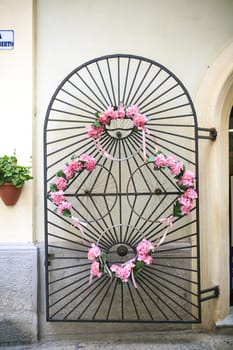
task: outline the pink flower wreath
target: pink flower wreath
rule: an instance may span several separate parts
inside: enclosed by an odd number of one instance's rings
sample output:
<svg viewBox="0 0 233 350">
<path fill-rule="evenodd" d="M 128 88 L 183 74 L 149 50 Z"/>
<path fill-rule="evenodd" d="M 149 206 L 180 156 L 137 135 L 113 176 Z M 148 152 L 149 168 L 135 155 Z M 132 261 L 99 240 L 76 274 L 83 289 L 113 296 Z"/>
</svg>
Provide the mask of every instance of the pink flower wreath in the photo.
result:
<svg viewBox="0 0 233 350">
<path fill-rule="evenodd" d="M 110 106 L 103 112 L 96 112 L 95 114 L 96 120 L 90 125 L 86 126 L 87 136 L 93 139 L 96 146 L 103 155 L 111 159 L 115 158 L 104 149 L 102 147 L 100 141 L 101 136 L 105 129 L 106 125 L 110 125 L 111 121 L 119 119 L 121 120 L 128 119 L 132 120 L 134 129 L 141 130 L 142 134 L 142 140 L 143 156 L 146 161 L 146 133 L 149 133 L 149 130 L 145 126 L 145 125 L 149 119 L 146 115 L 140 113 L 137 105 L 133 105 L 126 108 L 122 103 L 118 107 L 114 107 Z"/>
<path fill-rule="evenodd" d="M 156 248 L 160 246 L 165 239 L 169 227 L 172 227 L 174 218 L 189 215 L 193 205 L 193 201 L 197 198 L 197 193 L 194 188 L 195 182 L 195 176 L 191 171 L 186 170 L 182 162 L 177 161 L 173 155 L 167 157 L 160 152 L 157 152 L 155 157 L 146 159 L 154 164 L 154 170 L 160 170 L 166 168 L 170 170 L 171 175 L 175 177 L 181 193 L 173 207 L 173 214 L 165 218 L 162 218 L 158 221 L 166 226 L 163 235 L 154 243 L 148 240 L 144 239 L 139 242 L 136 248 L 135 257 L 120 265 L 109 265 L 107 253 L 101 250 L 96 243 L 92 243 L 91 247 L 88 252 L 88 259 L 92 261 L 90 272 L 90 283 L 93 277 L 100 277 L 107 274 L 112 280 L 113 276 L 122 282 L 128 282 L 130 277 L 135 288 L 137 288 L 136 279 L 139 273 L 145 265 L 151 265 L 153 261 L 152 255 Z M 64 216 L 72 219 L 73 225 L 79 229 L 83 235 L 83 228 L 86 224 L 72 215 L 72 204 L 66 198 L 65 191 L 68 186 L 69 182 L 76 174 L 85 170 L 91 172 L 96 168 L 96 159 L 86 154 L 84 154 L 79 157 L 74 157 L 69 160 L 56 175 L 54 182 L 50 184 L 50 198 L 56 207 L 55 210 L 60 216 Z"/>
<path fill-rule="evenodd" d="M 110 267 L 107 260 L 108 258 L 106 252 L 102 251 L 94 242 L 88 253 L 88 259 L 92 261 L 90 276 L 90 282 L 93 277 L 100 277 L 103 275 L 107 275 L 112 279 L 114 276 L 122 282 L 127 282 L 130 277 L 135 288 L 137 288 L 136 279 L 145 265 L 151 265 L 153 261 L 152 255 L 156 248 L 157 248 L 162 244 L 166 237 L 169 226 L 172 227 L 174 218 L 176 217 L 180 217 L 189 215 L 193 205 L 193 201 L 197 198 L 197 193 L 194 188 L 195 182 L 195 175 L 190 170 L 186 170 L 182 162 L 176 161 L 175 156 L 169 156 L 167 157 L 158 151 L 154 158 L 148 158 L 146 161 L 154 163 L 154 169 L 157 170 L 168 168 L 177 181 L 181 194 L 173 206 L 173 214 L 165 218 L 160 218 L 159 223 L 167 225 L 162 236 L 158 241 L 154 243 L 145 239 L 139 242 L 136 248 L 136 252 L 135 257 L 120 265 L 113 264 Z"/>
</svg>

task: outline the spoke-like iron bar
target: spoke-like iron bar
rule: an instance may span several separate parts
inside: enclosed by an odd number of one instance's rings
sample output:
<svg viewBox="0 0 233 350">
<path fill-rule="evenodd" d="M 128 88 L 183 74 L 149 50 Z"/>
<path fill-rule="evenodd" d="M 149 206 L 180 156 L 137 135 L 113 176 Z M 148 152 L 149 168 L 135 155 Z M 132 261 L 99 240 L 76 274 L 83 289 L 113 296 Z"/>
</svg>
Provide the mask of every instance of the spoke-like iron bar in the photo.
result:
<svg viewBox="0 0 233 350">
<path fill-rule="evenodd" d="M 180 280 L 191 283 L 192 284 L 196 284 L 196 285 L 198 284 L 197 281 L 193 281 L 192 279 L 185 278 L 176 274 L 169 273 L 166 269 L 166 271 L 162 270 L 161 270 L 156 267 L 155 271 L 158 273 L 165 274 L 167 276 L 169 276 L 175 279 Z M 187 292 L 196 296 L 193 292 L 190 292 L 190 290 L 186 288 L 183 288 L 183 290 Z M 179 286 L 179 287 L 181 286 L 175 283 L 174 284 L 175 286 Z M 170 281 L 166 279 L 165 279 L 163 280 Z M 154 275 L 157 276 L 157 274 Z M 152 268 L 153 270 L 153 265 Z"/>
<path fill-rule="evenodd" d="M 86 291 L 88 287 L 89 291 L 86 295 L 86 299 L 87 298 L 96 291 L 97 288 L 102 287 L 103 287 L 105 281 L 105 285 L 106 283 L 106 279 L 102 279 L 101 281 L 97 280 L 99 281 L 95 280 L 92 284 L 92 288 L 90 290 L 89 285 L 86 289 Z M 85 299 L 83 299 L 78 303 L 65 315 L 64 319 L 67 319 L 81 304 L 85 302 Z M 92 303 L 94 299 L 95 301 L 95 294 L 93 298 L 92 299 Z M 81 296 L 82 293 L 81 291 L 81 294 L 77 295 L 80 296 Z M 73 301 L 78 298 L 75 298 L 75 299 L 71 301 Z M 80 318 L 79 316 L 78 318 Z M 101 289 L 102 291 L 102 288 Z"/>
<path fill-rule="evenodd" d="M 134 299 L 133 294 L 131 289 L 130 284 L 127 284 L 128 291 L 130 296 L 130 299 L 133 305 L 134 309 L 137 319 L 138 320 L 140 320 L 140 314 L 138 310 L 137 309 L 137 305 Z"/>
<path fill-rule="evenodd" d="M 158 89 L 159 91 L 159 88 L 167 82 L 171 77 L 168 75 L 166 78 L 161 81 L 162 82 L 158 84 L 155 89 L 150 92 L 140 103 L 141 108 L 145 114 L 146 113 L 150 110 L 152 109 L 150 109 L 145 111 L 144 108 L 146 108 L 150 103 L 150 102 L 143 105 L 143 103 L 145 103 Z"/>
<path fill-rule="evenodd" d="M 88 89 L 95 97 L 102 105 L 100 108 L 98 104 L 98 107 L 101 109 L 105 107 L 105 104 L 103 102 L 95 92 L 91 88 L 81 76 L 79 73 L 76 73 L 76 74 Z"/>
<path fill-rule="evenodd" d="M 111 288 L 111 284 L 107 281 L 106 280 L 106 284 L 105 287 L 108 283 L 108 287 L 107 287 L 105 292 L 102 297 L 100 302 L 99 303 L 99 304 L 96 309 L 96 310 L 93 315 L 92 320 L 94 320 L 101 307 L 104 303 L 108 294 L 109 294 Z"/>
<path fill-rule="evenodd" d="M 111 87 L 112 93 L 114 104 L 115 107 L 117 104 L 115 95 L 115 91 L 114 89 L 112 75 L 109 62 L 109 59 L 106 60 L 108 71 L 110 81 L 110 85 Z"/>
<path fill-rule="evenodd" d="M 146 279 L 153 286 L 153 282 L 162 287 L 167 291 L 169 291 L 177 297 L 179 298 L 180 302 L 176 302 L 181 308 L 189 313 L 185 308 L 184 306 L 180 304 L 181 300 L 182 300 L 186 303 L 193 306 L 193 307 L 197 307 L 197 304 L 188 299 L 179 292 L 178 294 L 179 289 L 188 293 L 196 297 L 198 295 L 194 293 L 180 285 L 157 274 L 153 273 L 154 274 L 148 274 L 145 270 L 144 280 Z M 168 298 L 174 301 L 173 297 Z M 162 294 L 165 294 L 164 290 Z M 170 287 L 167 286 L 170 285 Z M 157 288 L 158 290 L 158 285 Z"/>
<path fill-rule="evenodd" d="M 128 95 L 125 101 L 126 105 L 130 104 L 129 103 L 130 96 L 133 88 L 133 86 L 135 82 L 139 69 L 141 65 L 141 61 L 139 61 L 136 68 L 134 76 L 132 80 L 131 85 L 129 89 Z"/>
<path fill-rule="evenodd" d="M 128 58 L 128 60 L 126 74 L 124 81 L 124 85 L 123 96 L 123 101 L 126 101 L 126 96 L 125 98 L 126 94 L 126 90 L 128 81 L 129 72 L 130 68 L 131 58 Z"/>
<path fill-rule="evenodd" d="M 86 97 L 89 101 L 93 103 L 94 106 L 97 106 L 94 108 L 93 106 L 92 109 L 94 112 L 95 110 L 95 108 L 99 108 L 101 111 L 102 107 L 102 106 L 98 104 L 88 95 L 75 85 L 72 81 L 68 80 L 68 83 L 72 86 L 79 92 L 81 93 L 81 95 Z"/>
<path fill-rule="evenodd" d="M 90 299 L 89 303 L 87 303 L 85 307 L 81 313 L 79 314 L 78 318 L 81 318 L 83 315 L 92 304 L 93 306 L 93 301 L 96 301 L 98 294 L 100 294 L 102 291 L 107 285 L 108 284 L 109 286 L 109 282 L 108 279 L 105 279 L 105 283 L 100 287 L 102 287 L 97 293 L 97 295 L 94 295 L 92 299 Z M 97 289 L 96 287 L 95 291 Z M 93 320 L 93 317 L 92 318 Z"/>
<path fill-rule="evenodd" d="M 150 289 L 153 294 L 152 286 L 156 288 L 156 290 L 161 292 L 163 296 L 166 296 L 173 304 L 181 309 L 194 319 L 196 317 L 180 303 L 182 300 L 188 304 L 192 305 L 193 307 L 197 307 L 197 305 L 193 303 L 189 300 L 186 298 L 185 298 L 180 294 L 174 291 L 176 290 L 172 289 L 150 276 L 145 276 L 143 282 L 147 286 L 148 290 L 150 287 Z M 174 299 L 173 295 L 179 298 L 180 300 L 180 302 Z M 163 290 L 169 291 L 172 294 L 169 294 Z M 161 289 L 157 286 L 160 285 L 164 290 Z M 156 284 L 153 283 L 156 282 Z M 147 281 L 147 285 L 146 283 Z"/>
<path fill-rule="evenodd" d="M 159 300 L 163 306 L 165 305 L 167 309 L 168 309 L 174 314 L 175 314 L 178 319 L 182 319 L 181 318 L 177 312 L 167 303 L 163 300 L 163 298 L 159 296 L 159 294 L 155 292 L 155 290 L 151 288 L 151 285 L 143 282 L 143 284 L 139 281 L 138 283 L 143 290 L 145 294 L 152 302 L 157 309 L 158 309 L 165 319 L 166 320 L 170 319 L 169 318 L 162 309 L 159 305 L 159 304 L 156 300 L 156 299 Z M 152 296 L 152 294 L 155 298 L 155 301 Z M 146 285 L 147 289 L 145 287 Z M 160 291 L 159 288 L 158 291 Z M 150 290 L 150 294 L 149 292 Z"/>
<path fill-rule="evenodd" d="M 102 72 L 101 70 L 98 62 L 96 62 L 96 64 L 98 71 L 99 74 L 103 83 L 105 90 L 109 99 L 108 105 L 110 105 L 108 106 L 114 105 L 114 104 L 110 96 L 108 87 L 107 86 L 107 85 Z"/>
<path fill-rule="evenodd" d="M 109 305 L 106 317 L 106 320 L 109 320 L 110 315 L 113 303 L 114 297 L 116 293 L 117 287 L 117 281 L 115 281 L 114 286 L 112 291 L 112 295 L 109 301 Z"/>
<path fill-rule="evenodd" d="M 144 75 L 141 79 L 141 80 L 136 88 L 135 92 L 131 99 L 129 103 L 130 105 L 134 103 L 136 96 L 140 89 L 148 74 L 151 69 L 152 65 L 153 64 L 150 64 L 147 69 Z"/>
<path fill-rule="evenodd" d="M 105 96 L 102 90 L 97 82 L 97 80 L 95 79 L 88 66 L 85 67 L 85 68 L 88 72 L 97 89 L 100 94 L 104 100 L 105 102 L 104 108 L 107 104 L 108 106 L 108 101 Z"/>
<path fill-rule="evenodd" d="M 169 112 L 175 110 L 179 108 L 184 108 L 189 106 L 189 103 L 188 102 L 183 104 L 172 106 L 172 107 L 157 111 L 157 112 L 150 113 L 150 117 L 153 117 L 158 115 L 158 113 L 160 117 L 163 114 L 161 113 Z M 146 114 L 149 114 L 147 113 L 154 109 L 154 107 L 151 108 L 143 112 Z M 194 125 L 187 125 L 187 127 L 194 127 Z M 172 125 L 173 127 L 173 124 Z"/>
<path fill-rule="evenodd" d="M 140 100 L 146 92 L 148 90 L 149 92 L 150 87 L 154 82 L 162 71 L 162 69 L 160 68 L 153 77 L 148 84 L 147 84 L 142 92 L 135 102 L 135 104 L 139 105 L 141 110 L 141 112 L 146 113 L 143 110 L 143 108 L 141 106 L 144 101 L 145 101 L 148 96 L 141 101 Z"/>
</svg>

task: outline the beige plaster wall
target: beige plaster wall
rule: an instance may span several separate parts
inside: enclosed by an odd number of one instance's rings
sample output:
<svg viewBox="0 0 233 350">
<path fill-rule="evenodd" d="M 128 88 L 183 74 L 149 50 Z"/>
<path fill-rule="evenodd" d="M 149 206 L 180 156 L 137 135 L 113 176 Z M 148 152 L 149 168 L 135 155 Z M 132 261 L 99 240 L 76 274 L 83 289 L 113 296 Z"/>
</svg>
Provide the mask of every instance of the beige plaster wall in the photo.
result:
<svg viewBox="0 0 233 350">
<path fill-rule="evenodd" d="M 33 59 L 34 54 L 33 25 L 33 0 L 0 0 L 1 25 L 1 29 L 9 29 L 14 30 L 15 46 L 13 50 L 0 50 L 0 100 L 1 138 L 0 155 L 7 154 L 12 155 L 15 149 L 18 160 L 20 165 L 32 165 L 32 127 L 34 102 L 34 92 Z M 32 195 L 32 183 L 28 182 L 24 187 L 20 198 L 17 204 L 13 207 L 6 207 L 0 199 L 0 242 L 24 242 L 33 240 L 32 229 L 32 218 L 33 214 Z"/>
<path fill-rule="evenodd" d="M 220 138 L 213 144 L 201 140 L 200 184 L 202 247 L 202 257 L 206 263 L 203 269 L 203 288 L 219 283 L 222 290 L 220 300 L 208 302 L 204 308 L 205 326 L 212 327 L 213 320 L 223 317 L 228 311 L 227 289 L 228 269 L 227 264 L 222 265 L 227 251 L 228 219 L 227 154 L 227 121 L 231 98 L 232 84 L 225 75 L 225 81 L 218 85 L 219 89 L 215 95 L 211 94 L 213 85 L 218 83 L 217 77 L 221 75 L 221 69 L 212 81 L 207 77 L 207 84 L 202 80 L 209 68 L 217 69 L 213 63 L 225 48 L 233 39 L 233 24 L 232 20 L 233 6 L 232 0 L 166 0 L 162 1 L 156 0 L 97 0 L 37 0 L 37 43 L 35 52 L 33 37 L 33 0 L 0 0 L 1 29 L 13 29 L 15 33 L 15 50 L 0 51 L 1 71 L 0 89 L 1 103 L 1 153 L 12 153 L 15 147 L 20 163 L 30 164 L 32 152 L 32 140 L 35 147 L 33 167 L 37 183 L 34 193 L 36 200 L 32 199 L 32 184 L 27 183 L 17 206 L 11 208 L 5 207 L 0 201 L 0 242 L 33 241 L 33 223 L 37 241 L 43 242 L 43 124 L 48 103 L 59 82 L 73 69 L 88 60 L 101 55 L 113 53 L 129 53 L 145 56 L 163 64 L 177 75 L 187 88 L 194 100 L 200 126 L 216 126 L 219 130 Z M 33 56 L 37 51 L 36 72 L 37 79 L 36 92 L 36 107 L 34 103 Z M 36 121 L 32 134 L 33 114 L 36 110 Z M 221 88 L 225 87 L 225 96 L 221 97 Z M 210 105 L 210 109 L 206 112 L 205 107 Z M 206 169 L 211 176 L 206 177 Z M 37 214 L 33 222 L 33 213 Z M 202 98 L 205 88 L 206 96 Z M 220 105 L 227 101 L 226 106 Z"/>
<path fill-rule="evenodd" d="M 167 0 L 163 1 L 155 0 L 130 0 L 126 1 L 102 0 L 97 1 L 89 0 L 68 1 L 56 0 L 38 0 L 37 53 L 37 123 L 36 127 L 37 143 L 37 166 L 39 171 L 42 167 L 43 149 L 43 125 L 47 107 L 51 97 L 59 83 L 75 68 L 92 58 L 113 53 L 129 53 L 144 56 L 158 61 L 175 73 L 185 85 L 192 97 L 194 97 L 205 72 L 227 43 L 231 42 L 233 35 L 233 25 L 232 20 L 233 2 L 229 0 L 220 1 L 216 0 L 197 1 L 185 0 Z M 38 200 L 37 205 L 37 239 L 43 242 L 43 227 L 41 223 L 43 208 L 42 200 Z M 37 193 L 43 193 L 42 176 L 38 180 Z M 198 116 L 199 125 L 202 126 L 202 115 Z"/>
<path fill-rule="evenodd" d="M 205 305 L 203 316 L 206 324 L 212 320 L 222 320 L 229 312 L 229 203 L 229 167 L 228 138 L 229 118 L 233 103 L 233 42 L 224 49 L 206 73 L 195 98 L 198 116 L 202 116 L 203 127 L 215 127 L 218 132 L 217 141 L 210 143 L 200 141 L 200 182 L 201 184 L 199 196 L 200 200 L 200 207 L 201 249 L 202 265 L 202 287 L 206 288 L 211 285 L 220 285 L 220 298 L 214 302 L 210 302 Z M 214 304 L 217 308 L 212 308 Z"/>
<path fill-rule="evenodd" d="M 198 122 L 201 127 L 217 127 L 220 135 L 215 143 L 200 140 L 200 190 L 201 212 L 201 247 L 202 265 L 202 288 L 206 288 L 219 285 L 221 294 L 219 300 L 213 300 L 203 304 L 203 326 L 209 328 L 214 327 L 214 321 L 226 315 L 229 311 L 229 276 L 228 261 L 226 255 L 228 251 L 228 171 L 227 126 L 228 111 L 218 105 L 218 113 L 210 114 L 204 110 L 211 104 L 219 104 L 218 97 L 210 94 L 216 81 L 204 82 L 206 73 L 210 70 L 215 60 L 233 39 L 233 24 L 232 20 L 233 2 L 229 0 L 207 0 L 203 1 L 179 0 L 167 0 L 163 1 L 151 0 L 138 0 L 120 1 L 108 0 L 95 1 L 89 0 L 72 1 L 38 0 L 38 11 L 37 98 L 37 167 L 41 170 L 42 158 L 42 131 L 45 114 L 50 98 L 58 85 L 68 73 L 81 64 L 95 57 L 113 53 L 129 53 L 145 56 L 161 63 L 175 73 L 185 85 L 194 100 L 195 106 L 198 112 Z M 37 239 L 43 242 L 43 228 L 41 224 L 42 202 L 38 200 L 37 215 Z M 42 193 L 42 181 L 38 180 L 37 193 Z M 207 88 L 204 99 L 200 97 Z M 226 121 L 222 122 L 222 113 Z M 224 185 L 220 185 L 222 177 Z"/>
</svg>

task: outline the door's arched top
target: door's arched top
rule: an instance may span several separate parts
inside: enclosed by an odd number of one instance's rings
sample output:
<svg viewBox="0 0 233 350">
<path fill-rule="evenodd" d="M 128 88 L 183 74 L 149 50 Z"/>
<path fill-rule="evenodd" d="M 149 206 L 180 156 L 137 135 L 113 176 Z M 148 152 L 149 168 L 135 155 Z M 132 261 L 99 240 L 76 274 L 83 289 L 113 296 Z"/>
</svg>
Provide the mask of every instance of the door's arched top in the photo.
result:
<svg viewBox="0 0 233 350">
<path fill-rule="evenodd" d="M 195 162 L 193 154 L 197 149 L 197 119 L 193 104 L 188 92 L 181 81 L 169 70 L 162 65 L 150 59 L 134 55 L 120 54 L 115 54 L 96 58 L 86 63 L 73 70 L 61 83 L 56 90 L 49 104 L 46 116 L 44 131 L 45 141 L 48 146 L 46 154 L 54 159 L 56 153 L 59 157 L 63 153 L 63 159 L 77 151 L 77 143 L 84 153 L 93 143 L 91 139 L 86 143 L 85 127 L 95 122 L 95 113 L 104 111 L 109 106 L 118 106 L 122 103 L 127 106 L 136 104 L 142 114 L 146 115 L 150 119 L 146 126 L 149 132 L 147 140 L 151 147 L 147 156 L 154 152 L 154 145 L 156 137 L 156 144 L 163 153 L 167 154 L 172 153 L 187 161 Z M 132 142 L 138 153 L 138 140 L 130 138 L 124 150 L 117 146 L 119 140 L 111 138 L 111 142 L 107 142 L 104 135 L 103 139 L 104 147 L 110 153 L 110 149 L 115 150 L 116 155 L 120 152 L 123 159 L 135 154 L 135 150 L 131 146 Z M 127 125 L 122 128 L 127 128 Z"/>
</svg>

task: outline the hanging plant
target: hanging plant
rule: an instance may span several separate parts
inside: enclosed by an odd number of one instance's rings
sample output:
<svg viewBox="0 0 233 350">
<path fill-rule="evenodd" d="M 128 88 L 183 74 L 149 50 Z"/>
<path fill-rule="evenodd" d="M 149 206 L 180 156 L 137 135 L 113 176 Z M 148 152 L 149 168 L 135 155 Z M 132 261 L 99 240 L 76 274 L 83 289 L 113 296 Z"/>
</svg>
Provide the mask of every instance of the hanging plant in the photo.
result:
<svg viewBox="0 0 233 350">
<path fill-rule="evenodd" d="M 6 205 L 14 205 L 17 201 L 20 195 L 23 186 L 26 181 L 33 179 L 30 173 L 32 167 L 22 166 L 17 164 L 17 158 L 14 156 L 9 156 L 5 155 L 0 158 L 0 195 L 2 199 Z"/>
</svg>

